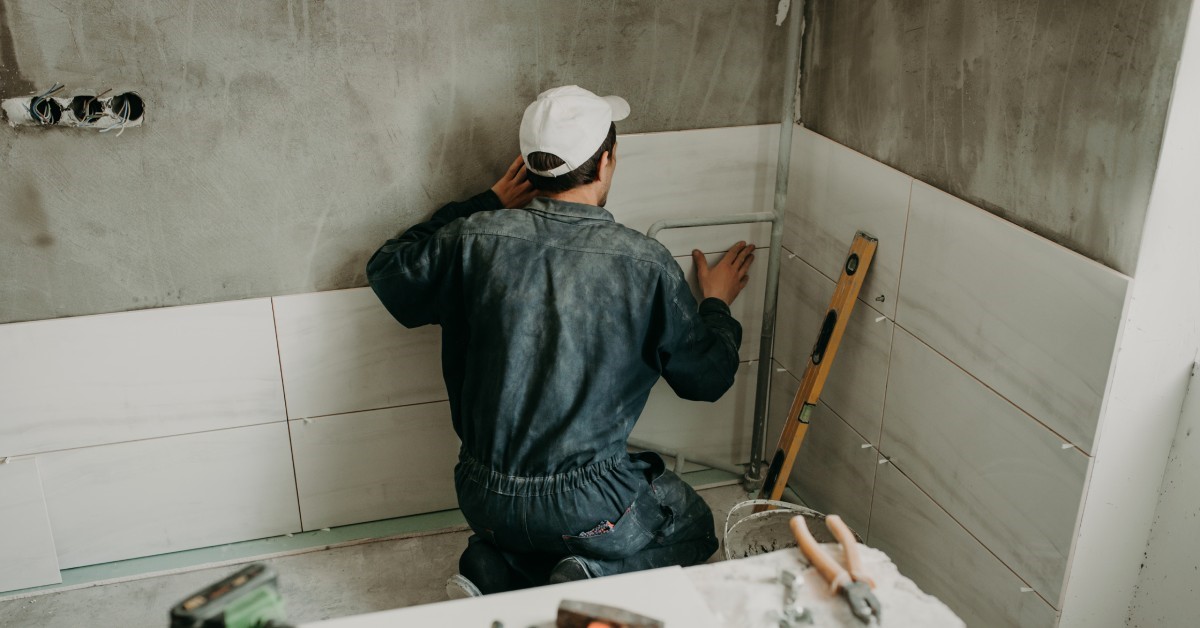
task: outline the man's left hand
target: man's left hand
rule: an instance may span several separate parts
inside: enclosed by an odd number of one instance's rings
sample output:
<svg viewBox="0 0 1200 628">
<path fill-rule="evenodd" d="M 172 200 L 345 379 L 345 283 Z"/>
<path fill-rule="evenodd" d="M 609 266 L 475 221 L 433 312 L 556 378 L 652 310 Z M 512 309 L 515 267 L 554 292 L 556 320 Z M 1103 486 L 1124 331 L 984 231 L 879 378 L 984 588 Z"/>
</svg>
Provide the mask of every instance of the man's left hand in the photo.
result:
<svg viewBox="0 0 1200 628">
<path fill-rule="evenodd" d="M 499 198 L 504 208 L 517 209 L 526 207 L 535 195 L 536 191 L 528 180 L 526 167 L 521 156 L 518 156 L 510 166 L 505 174 L 491 189 Z"/>
</svg>

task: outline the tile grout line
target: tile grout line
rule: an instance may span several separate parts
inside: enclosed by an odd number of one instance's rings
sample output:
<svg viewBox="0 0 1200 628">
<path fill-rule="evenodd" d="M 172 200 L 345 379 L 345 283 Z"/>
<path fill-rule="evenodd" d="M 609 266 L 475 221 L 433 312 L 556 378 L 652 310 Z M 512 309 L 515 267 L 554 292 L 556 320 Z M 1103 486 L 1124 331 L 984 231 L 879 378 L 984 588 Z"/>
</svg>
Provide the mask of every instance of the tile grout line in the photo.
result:
<svg viewBox="0 0 1200 628">
<path fill-rule="evenodd" d="M 1087 451 L 1029 412 L 971 372 L 912 332 L 898 323 L 896 327 L 901 329 L 915 340 L 929 349 L 977 382 L 987 390 L 1015 408 L 1021 413 L 1042 427 L 1089 459 L 1093 458 L 1092 454 Z"/>
<path fill-rule="evenodd" d="M 867 439 L 836 410 L 826 402 L 819 399 L 816 401 L 831 414 L 850 430 L 853 435 L 863 439 L 867 445 L 872 443 Z M 871 510 L 875 505 L 875 477 L 871 477 L 871 503 L 866 516 L 866 532 L 863 537 L 864 541 L 870 536 L 871 524 Z M 775 361 L 787 374 L 787 376 L 792 378 L 795 383 L 800 384 L 795 373 L 787 369 L 787 367 L 779 363 L 779 361 Z M 799 497 L 795 490 L 791 488 L 791 483 L 785 484 L 786 490 L 790 490 Z M 878 465 L 871 471 L 878 475 Z M 878 454 L 878 448 L 871 444 L 871 449 L 875 449 Z M 808 504 L 803 505 L 808 507 Z"/>
<path fill-rule="evenodd" d="M 285 414 L 285 423 L 287 427 L 289 450 L 293 475 L 293 485 L 297 501 L 297 509 L 299 528 L 298 532 L 305 531 L 296 466 L 294 440 L 291 429 L 291 422 L 287 404 L 286 385 L 283 374 L 282 353 L 279 338 L 277 316 L 275 309 L 275 300 L 273 296 L 270 300 L 271 304 L 273 329 L 276 348 L 276 356 L 279 367 L 281 391 L 283 399 Z"/>
<path fill-rule="evenodd" d="M 846 426 L 856 436 L 865 442 L 872 445 L 872 448 L 879 449 L 868 440 L 869 439 L 861 434 L 839 411 L 835 409 L 822 399 L 818 398 L 818 403 L 826 408 L 831 413 L 846 425 Z M 789 375 L 795 376 L 789 371 Z"/>
<path fill-rule="evenodd" d="M 910 177 L 910 185 L 906 209 L 905 230 L 901 246 L 901 260 L 897 281 L 896 312 L 893 319 L 894 324 L 889 344 L 889 354 L 884 391 L 884 408 L 881 418 L 878 439 L 878 453 L 887 459 L 882 449 L 883 441 L 884 423 L 886 419 L 887 395 L 889 387 L 896 337 L 895 327 L 899 326 L 901 293 L 905 255 L 907 247 L 907 235 L 911 220 L 913 186 L 916 180 Z M 893 462 L 893 467 L 957 525 L 1023 583 L 1029 585 L 1031 584 L 1013 569 L 935 499 Z M 1017 405 L 958 364 L 935 349 L 910 331 L 901 326 L 902 330 L 971 377 L 1047 429 L 1058 437 L 1063 437 Z M 872 485 L 870 513 L 867 526 L 867 540 L 869 540 L 874 511 L 874 498 L 877 491 L 878 472 L 881 465 L 876 465 L 875 478 Z M 1040 598 L 1057 611 L 1056 607 L 1048 602 L 1041 592 L 1030 586 Z M 840 417 L 837 412 L 830 407 L 834 414 Z M 1070 444 L 1069 439 L 1062 439 Z"/>
<path fill-rule="evenodd" d="M 158 440 L 177 438 L 259 427 L 282 422 L 287 423 L 286 419 L 280 420 L 273 419 L 254 422 L 242 425 L 229 426 L 203 430 L 175 433 L 111 442 L 100 443 L 55 449 L 29 452 L 8 455 L 10 462 L 54 454 L 130 444 Z"/>
<path fill-rule="evenodd" d="M 882 437 L 884 430 L 884 422 L 886 418 L 887 398 L 890 381 L 890 373 L 894 349 L 895 333 L 896 324 L 893 324 L 892 333 L 889 343 L 887 366 L 885 378 L 883 401 L 883 406 L 881 410 L 879 433 L 876 448 L 877 455 L 886 458 L 882 450 Z M 867 538 L 869 542 L 871 525 L 873 518 L 874 499 L 877 491 L 878 474 L 880 466 L 877 459 L 873 475 L 869 512 L 867 528 Z"/>
<path fill-rule="evenodd" d="M 892 334 L 889 340 L 888 357 L 886 365 L 884 392 L 876 450 L 878 456 L 886 457 L 882 450 L 884 427 L 887 414 L 887 398 L 890 385 L 890 377 L 894 352 L 897 322 L 900 313 L 901 289 L 903 278 L 903 269 L 907 243 L 907 235 L 911 213 L 913 179 L 910 178 L 909 198 L 906 206 L 905 229 L 901 245 L 900 265 L 897 278 L 895 311 L 892 322 Z M 874 500 L 877 490 L 878 477 L 881 464 L 877 462 L 873 476 L 867 530 L 867 538 L 869 542 L 874 510 Z"/>
<path fill-rule="evenodd" d="M 341 417 L 356 414 L 401 408 L 424 406 L 449 402 L 448 398 L 435 399 L 404 404 L 397 404 L 338 412 L 301 417 L 297 417 L 289 420 L 289 422 L 323 419 L 334 417 Z"/>
<path fill-rule="evenodd" d="M 803 256 L 790 250 L 786 246 L 781 248 L 789 254 L 788 260 L 793 257 L 803 263 L 819 275 L 824 278 L 833 283 L 836 289 L 838 280 L 830 278 L 827 274 L 818 269 Z M 889 317 L 886 313 L 882 312 L 862 297 L 861 294 L 854 300 L 864 305 L 874 313 L 883 316 L 894 323 L 894 319 L 895 315 Z"/>
<path fill-rule="evenodd" d="M 900 316 L 901 292 L 903 281 L 904 262 L 906 257 L 907 249 L 907 236 L 911 221 L 913 189 L 915 185 L 915 179 L 910 177 L 910 188 L 906 205 L 905 226 L 904 233 L 902 237 L 900 257 L 900 263 L 897 276 L 895 312 L 893 316 L 893 322 L 896 323 Z"/>
<path fill-rule="evenodd" d="M 206 434 L 262 426 L 282 422 L 287 423 L 298 421 L 322 419 L 377 411 L 421 406 L 448 402 L 447 398 L 406 404 L 401 404 L 335 413 L 317 415 L 310 417 L 302 417 L 278 420 L 274 419 L 258 421 L 246 424 L 158 435 L 112 442 L 107 442 L 55 449 L 15 453 L 6 456 L 13 462 L 38 456 L 74 451 L 136 443 L 157 440 Z M 749 362 L 744 360 L 738 364 Z"/>
<path fill-rule="evenodd" d="M 905 256 L 907 251 L 907 234 L 911 220 L 912 202 L 912 191 L 916 180 L 910 176 L 910 183 L 908 197 L 906 204 L 905 227 L 901 245 L 900 264 L 897 275 L 895 313 L 893 317 L 892 335 L 889 342 L 888 357 L 886 368 L 883 405 L 878 438 L 879 449 L 882 456 L 882 437 L 884 430 L 884 421 L 886 420 L 887 394 L 890 383 L 891 368 L 895 345 L 895 327 L 900 316 L 901 290 L 903 282 L 903 273 Z"/>
<path fill-rule="evenodd" d="M 1044 602 L 1056 611 L 1061 610 L 1048 601 L 1045 596 L 1023 577 L 1019 574 L 984 543 L 969 529 L 918 484 L 911 478 L 894 462 L 890 465 L 936 506 L 942 512 L 964 531 L 968 536 L 993 557 L 1020 581 L 1030 589 Z"/>
</svg>

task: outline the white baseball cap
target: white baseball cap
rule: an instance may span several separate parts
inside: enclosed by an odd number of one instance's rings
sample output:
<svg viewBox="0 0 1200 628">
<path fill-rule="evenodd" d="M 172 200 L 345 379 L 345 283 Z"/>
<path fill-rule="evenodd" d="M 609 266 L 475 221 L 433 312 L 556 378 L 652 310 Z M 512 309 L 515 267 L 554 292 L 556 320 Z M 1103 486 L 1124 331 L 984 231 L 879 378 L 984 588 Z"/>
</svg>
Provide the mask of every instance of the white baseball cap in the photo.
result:
<svg viewBox="0 0 1200 628">
<path fill-rule="evenodd" d="M 587 90 L 574 85 L 551 88 L 544 92 L 525 110 L 520 129 L 520 143 L 521 153 L 529 171 L 545 177 L 557 177 L 572 171 L 591 159 L 603 143 L 613 122 L 625 119 L 630 114 L 630 107 L 624 99 L 618 96 L 601 97 Z M 528 165 L 528 156 L 534 152 L 544 152 L 558 157 L 565 163 L 548 171 L 539 171 Z"/>
</svg>

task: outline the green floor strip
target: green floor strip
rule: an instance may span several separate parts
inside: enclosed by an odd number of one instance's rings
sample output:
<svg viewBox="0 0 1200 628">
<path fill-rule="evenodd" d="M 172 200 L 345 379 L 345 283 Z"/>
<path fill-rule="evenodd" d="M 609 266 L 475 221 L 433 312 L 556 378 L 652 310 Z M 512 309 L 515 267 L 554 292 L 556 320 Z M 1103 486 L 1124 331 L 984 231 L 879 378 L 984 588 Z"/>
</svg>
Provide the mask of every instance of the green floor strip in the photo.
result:
<svg viewBox="0 0 1200 628">
<path fill-rule="evenodd" d="M 303 551 L 351 542 L 433 532 L 467 524 L 459 510 L 455 509 L 331 528 L 326 531 L 301 532 L 290 535 L 279 536 L 67 569 L 61 571 L 63 583 L 0 593 L 0 600 L 53 592 L 60 589 L 77 587 L 91 583 L 125 579 L 236 561 L 249 561 L 259 557 Z M 683 479 L 695 488 L 725 484 L 739 480 L 739 476 L 720 470 L 705 469 L 682 474 Z"/>
</svg>

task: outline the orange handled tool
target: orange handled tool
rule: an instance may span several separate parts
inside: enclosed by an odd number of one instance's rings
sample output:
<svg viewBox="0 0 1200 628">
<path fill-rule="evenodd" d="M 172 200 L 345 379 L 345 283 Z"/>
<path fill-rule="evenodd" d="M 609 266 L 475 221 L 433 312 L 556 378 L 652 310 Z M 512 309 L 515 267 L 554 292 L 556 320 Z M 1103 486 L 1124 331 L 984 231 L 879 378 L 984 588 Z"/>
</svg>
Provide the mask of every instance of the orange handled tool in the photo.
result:
<svg viewBox="0 0 1200 628">
<path fill-rule="evenodd" d="M 789 412 L 777 449 L 769 465 L 760 494 L 761 499 L 780 500 L 809 427 L 811 416 L 816 407 L 865 279 L 878 246 L 878 240 L 859 231 L 855 236 L 834 293 Z M 769 506 L 762 503 L 754 508 L 755 513 L 766 510 Z"/>
<path fill-rule="evenodd" d="M 842 546 L 848 568 L 843 568 L 814 538 L 808 528 L 806 519 L 802 516 L 793 517 L 789 523 L 802 553 L 830 585 L 832 590 L 841 593 L 847 600 L 854 615 L 862 622 L 868 624 L 881 619 L 881 604 L 871 591 L 874 586 L 873 581 L 866 575 L 858 550 L 858 544 L 852 532 L 837 514 L 826 517 L 826 525 Z"/>
</svg>

